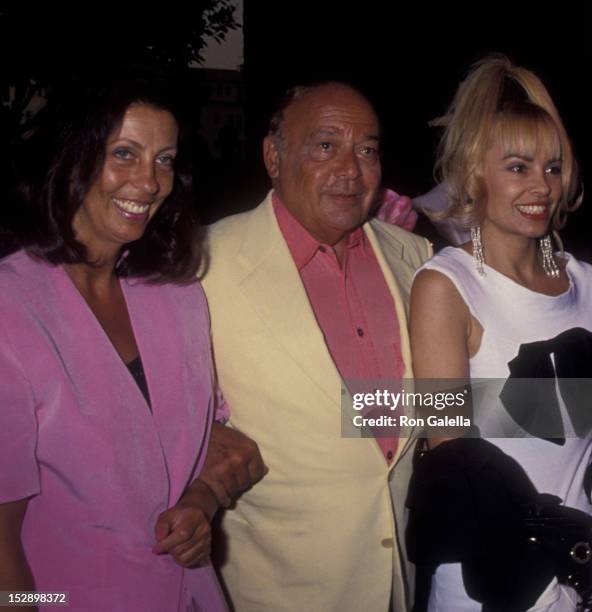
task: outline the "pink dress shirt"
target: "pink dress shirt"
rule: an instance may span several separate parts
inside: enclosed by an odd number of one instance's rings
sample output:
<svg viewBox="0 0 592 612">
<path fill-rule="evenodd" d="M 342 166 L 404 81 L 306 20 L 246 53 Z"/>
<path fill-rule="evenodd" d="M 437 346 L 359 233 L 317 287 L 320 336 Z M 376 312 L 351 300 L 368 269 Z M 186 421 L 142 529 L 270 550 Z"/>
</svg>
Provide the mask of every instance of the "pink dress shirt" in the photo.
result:
<svg viewBox="0 0 592 612">
<path fill-rule="evenodd" d="M 400 331 L 393 300 L 378 262 L 363 230 L 359 228 L 350 234 L 341 267 L 332 246 L 317 241 L 294 217 L 273 193 L 273 206 L 280 229 L 286 241 L 305 288 L 313 310 L 335 364 L 343 380 L 393 381 L 402 377 L 404 368 L 400 347 Z M 376 437 L 388 463 L 395 457 L 398 440 L 396 436 Z"/>
<path fill-rule="evenodd" d="M 20 251 L 0 262 L 0 503 L 29 498 L 22 531 L 23 545 L 38 591 L 69 591 L 70 611 L 161 612 L 198 609 L 207 612 L 227 610 L 211 567 L 189 571 L 177 566 L 170 555 L 153 555 L 155 524 L 160 513 L 174 505 L 203 466 L 213 414 L 212 367 L 207 307 L 200 285 L 151 285 L 134 279 L 120 281 L 145 371 L 153 412 L 88 306 L 62 268 L 37 261 Z"/>
</svg>

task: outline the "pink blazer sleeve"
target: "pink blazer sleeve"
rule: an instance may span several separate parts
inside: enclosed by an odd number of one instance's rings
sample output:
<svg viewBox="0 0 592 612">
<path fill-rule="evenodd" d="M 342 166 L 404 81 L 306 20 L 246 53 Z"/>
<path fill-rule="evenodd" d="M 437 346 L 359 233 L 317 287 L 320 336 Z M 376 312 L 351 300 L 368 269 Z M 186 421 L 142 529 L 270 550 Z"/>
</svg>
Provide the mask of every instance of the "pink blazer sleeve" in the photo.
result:
<svg viewBox="0 0 592 612">
<path fill-rule="evenodd" d="M 3 327 L 0 325 L 0 504 L 36 495 L 40 492 L 39 471 L 35 453 L 37 440 L 37 422 L 34 408 L 35 404 L 33 392 L 27 379 L 23 367 L 14 354 Z"/>
</svg>

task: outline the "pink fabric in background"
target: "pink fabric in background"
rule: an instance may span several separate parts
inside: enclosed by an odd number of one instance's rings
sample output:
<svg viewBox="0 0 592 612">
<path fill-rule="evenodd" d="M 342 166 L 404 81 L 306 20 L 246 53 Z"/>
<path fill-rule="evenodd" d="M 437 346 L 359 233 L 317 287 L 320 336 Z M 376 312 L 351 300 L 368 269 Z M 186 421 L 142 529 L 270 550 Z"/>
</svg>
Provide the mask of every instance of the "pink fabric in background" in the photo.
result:
<svg viewBox="0 0 592 612">
<path fill-rule="evenodd" d="M 383 189 L 382 201 L 375 214 L 377 218 L 390 224 L 399 226 L 408 231 L 412 231 L 416 224 L 418 217 L 417 213 L 413 210 L 411 199 L 406 196 L 402 196 L 390 189 Z"/>
</svg>

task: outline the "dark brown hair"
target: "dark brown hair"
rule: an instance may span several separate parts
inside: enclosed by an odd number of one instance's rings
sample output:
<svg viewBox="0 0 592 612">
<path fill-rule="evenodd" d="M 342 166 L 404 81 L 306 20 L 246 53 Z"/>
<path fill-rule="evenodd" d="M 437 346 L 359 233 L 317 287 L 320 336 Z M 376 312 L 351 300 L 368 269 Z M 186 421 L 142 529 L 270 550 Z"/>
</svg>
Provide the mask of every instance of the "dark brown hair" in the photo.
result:
<svg viewBox="0 0 592 612">
<path fill-rule="evenodd" d="M 184 118 L 173 83 L 161 74 L 136 69 L 119 70 L 116 75 L 111 74 L 88 87 L 71 88 L 66 97 L 51 112 L 52 153 L 44 177 L 37 185 L 24 190 L 32 207 L 34 221 L 19 242 L 32 254 L 54 264 L 94 263 L 88 260 L 85 246 L 75 238 L 71 223 L 103 166 L 107 139 L 120 124 L 127 109 L 133 104 L 143 104 L 170 112 L 179 125 L 178 155 L 175 160 L 175 174 L 172 192 L 159 208 L 140 239 L 126 246 L 116 268 L 118 276 L 146 278 L 154 282 L 185 282 L 194 278 L 201 259 L 201 246 L 198 237 L 198 226 L 192 200 L 192 177 L 187 162 Z"/>
</svg>

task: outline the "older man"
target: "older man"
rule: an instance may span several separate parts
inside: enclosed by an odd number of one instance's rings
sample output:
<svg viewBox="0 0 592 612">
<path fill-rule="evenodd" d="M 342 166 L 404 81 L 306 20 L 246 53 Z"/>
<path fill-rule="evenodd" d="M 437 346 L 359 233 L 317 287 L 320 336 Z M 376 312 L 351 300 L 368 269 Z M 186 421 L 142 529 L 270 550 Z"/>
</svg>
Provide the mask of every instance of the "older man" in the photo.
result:
<svg viewBox="0 0 592 612">
<path fill-rule="evenodd" d="M 407 610 L 408 604 L 405 581 L 408 575 L 399 555 L 405 492 L 411 454 L 398 438 L 364 439 L 341 438 L 340 388 L 343 379 L 392 379 L 410 375 L 410 359 L 406 323 L 406 304 L 413 272 L 431 254 L 428 242 L 399 228 L 367 219 L 380 187 L 380 126 L 372 106 L 358 91 L 342 83 L 327 83 L 294 89 L 272 121 L 269 134 L 264 141 L 264 160 L 274 190 L 252 211 L 220 221 L 209 229 L 211 265 L 203 281 L 211 308 L 214 350 L 221 388 L 231 408 L 230 425 L 256 440 L 269 471 L 265 479 L 243 495 L 222 520 L 228 539 L 227 558 L 221 572 L 236 612 L 289 610 L 315 612 L 372 611 Z"/>
</svg>

